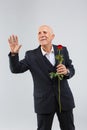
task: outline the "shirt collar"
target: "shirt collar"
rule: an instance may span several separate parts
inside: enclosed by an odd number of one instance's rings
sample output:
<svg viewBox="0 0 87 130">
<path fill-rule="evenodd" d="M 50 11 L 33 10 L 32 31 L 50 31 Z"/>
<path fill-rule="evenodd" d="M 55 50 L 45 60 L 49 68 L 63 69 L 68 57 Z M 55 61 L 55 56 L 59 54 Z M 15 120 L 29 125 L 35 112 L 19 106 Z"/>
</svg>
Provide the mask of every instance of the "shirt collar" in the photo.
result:
<svg viewBox="0 0 87 130">
<path fill-rule="evenodd" d="M 41 46 L 41 51 L 43 55 L 43 56 L 49 54 L 49 53 L 45 52 L 42 48 Z M 52 45 L 52 48 L 50 52 L 51 53 L 54 53 L 54 49 Z"/>
</svg>

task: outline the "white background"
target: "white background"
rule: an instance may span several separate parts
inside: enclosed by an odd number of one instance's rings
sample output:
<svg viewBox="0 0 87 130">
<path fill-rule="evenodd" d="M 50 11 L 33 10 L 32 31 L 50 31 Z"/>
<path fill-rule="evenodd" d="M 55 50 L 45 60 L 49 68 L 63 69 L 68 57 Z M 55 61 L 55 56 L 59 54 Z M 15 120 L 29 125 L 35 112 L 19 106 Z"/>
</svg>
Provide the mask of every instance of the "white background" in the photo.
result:
<svg viewBox="0 0 87 130">
<path fill-rule="evenodd" d="M 73 93 L 75 99 L 76 107 L 74 110 L 74 114 L 76 130 L 87 130 L 87 111 L 86 113 L 87 107 L 87 87 L 86 83 L 87 65 L 87 60 L 86 56 L 87 50 L 87 1 L 85 0 L 0 0 L 0 130 L 34 130 L 37 128 L 36 115 L 34 112 L 33 99 L 33 84 L 32 77 L 29 71 L 22 74 L 13 74 L 10 72 L 9 65 L 8 53 L 9 53 L 8 39 L 10 35 L 14 34 L 18 36 L 20 44 L 22 44 L 22 47 L 20 51 L 20 60 L 24 57 L 26 50 L 34 49 L 38 46 L 37 33 L 38 27 L 43 24 L 47 24 L 53 28 L 55 34 L 55 38 L 53 42 L 55 44 L 61 43 L 63 45 L 67 46 L 71 58 L 75 67 L 76 73 L 73 78 L 69 80 L 70 86 Z M 59 125 L 56 115 L 53 124 L 53 130 L 59 129 Z"/>
</svg>

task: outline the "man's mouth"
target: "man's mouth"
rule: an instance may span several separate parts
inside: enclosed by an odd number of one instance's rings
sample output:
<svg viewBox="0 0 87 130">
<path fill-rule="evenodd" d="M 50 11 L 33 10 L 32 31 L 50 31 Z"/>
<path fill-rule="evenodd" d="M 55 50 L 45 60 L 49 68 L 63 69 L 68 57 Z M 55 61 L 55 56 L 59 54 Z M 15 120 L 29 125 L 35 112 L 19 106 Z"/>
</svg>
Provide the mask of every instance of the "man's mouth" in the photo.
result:
<svg viewBox="0 0 87 130">
<path fill-rule="evenodd" d="M 44 41 L 48 39 L 42 39 L 39 41 Z"/>
</svg>

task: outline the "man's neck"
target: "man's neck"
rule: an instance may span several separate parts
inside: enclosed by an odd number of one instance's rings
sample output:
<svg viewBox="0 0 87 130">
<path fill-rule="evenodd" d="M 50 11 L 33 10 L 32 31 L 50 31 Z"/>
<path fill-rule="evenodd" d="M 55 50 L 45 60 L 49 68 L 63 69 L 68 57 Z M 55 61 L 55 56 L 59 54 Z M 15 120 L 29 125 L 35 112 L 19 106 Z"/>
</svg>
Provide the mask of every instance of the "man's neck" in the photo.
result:
<svg viewBox="0 0 87 130">
<path fill-rule="evenodd" d="M 50 52 L 52 48 L 52 44 L 48 45 L 41 46 L 44 51 L 48 53 L 50 53 Z"/>
</svg>

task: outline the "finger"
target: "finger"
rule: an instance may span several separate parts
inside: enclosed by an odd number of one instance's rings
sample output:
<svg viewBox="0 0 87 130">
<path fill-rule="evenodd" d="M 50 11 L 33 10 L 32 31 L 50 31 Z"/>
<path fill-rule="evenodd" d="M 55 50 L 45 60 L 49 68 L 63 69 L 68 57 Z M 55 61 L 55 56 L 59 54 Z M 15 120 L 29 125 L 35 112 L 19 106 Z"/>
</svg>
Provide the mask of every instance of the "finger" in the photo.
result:
<svg viewBox="0 0 87 130">
<path fill-rule="evenodd" d="M 16 35 L 15 38 L 18 45 L 18 37 Z"/>
<path fill-rule="evenodd" d="M 11 44 L 10 38 L 9 40 L 8 38 L 8 43 Z"/>
<path fill-rule="evenodd" d="M 16 37 L 17 36 L 14 35 L 10 36 L 9 41 L 10 39 L 10 43 L 16 43 Z"/>
<path fill-rule="evenodd" d="M 58 66 L 57 69 L 60 70 L 65 69 L 65 67 L 63 66 Z"/>
<path fill-rule="evenodd" d="M 15 40 L 15 36 L 13 34 L 12 36 L 13 40 Z"/>
<path fill-rule="evenodd" d="M 65 72 L 65 70 L 61 69 L 62 70 L 57 70 L 58 74 L 64 74 Z"/>
<path fill-rule="evenodd" d="M 23 45 L 19 45 L 18 50 L 19 51 L 22 46 Z"/>
<path fill-rule="evenodd" d="M 12 38 L 11 35 L 9 39 L 8 37 L 8 43 L 11 44 L 12 44 Z"/>
<path fill-rule="evenodd" d="M 58 64 L 57 67 L 58 68 L 64 65 L 62 64 Z"/>
<path fill-rule="evenodd" d="M 10 37 L 12 44 L 14 41 L 14 35 L 13 35 L 11 36 Z"/>
<path fill-rule="evenodd" d="M 64 72 L 66 70 L 65 66 L 59 66 L 58 68 L 57 66 L 57 71 L 60 72 Z"/>
<path fill-rule="evenodd" d="M 17 40 L 15 40 L 15 36 L 13 34 L 11 37 L 10 35 L 9 41 L 8 39 L 9 43 L 13 43 Z"/>
</svg>

